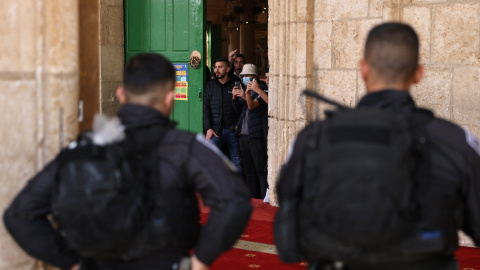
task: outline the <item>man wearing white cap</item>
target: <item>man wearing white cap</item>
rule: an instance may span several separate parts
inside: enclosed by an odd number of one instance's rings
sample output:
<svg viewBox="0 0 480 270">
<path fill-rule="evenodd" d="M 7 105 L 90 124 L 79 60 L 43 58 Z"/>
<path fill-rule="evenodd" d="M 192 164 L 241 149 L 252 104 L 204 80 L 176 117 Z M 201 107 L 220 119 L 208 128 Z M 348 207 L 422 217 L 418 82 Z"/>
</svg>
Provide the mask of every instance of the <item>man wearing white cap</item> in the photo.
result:
<svg viewBox="0 0 480 270">
<path fill-rule="evenodd" d="M 257 68 L 254 64 L 245 64 L 242 71 L 243 81 L 246 90 L 238 88 L 234 88 L 233 93 L 233 101 L 234 109 L 237 113 L 241 113 L 236 134 L 239 137 L 240 151 L 249 189 L 253 198 L 259 198 L 264 199 L 268 186 L 265 169 L 267 158 L 265 147 L 261 104 L 264 104 L 263 99 L 268 97 L 264 90 L 268 88 L 264 82 L 258 81 Z"/>
</svg>

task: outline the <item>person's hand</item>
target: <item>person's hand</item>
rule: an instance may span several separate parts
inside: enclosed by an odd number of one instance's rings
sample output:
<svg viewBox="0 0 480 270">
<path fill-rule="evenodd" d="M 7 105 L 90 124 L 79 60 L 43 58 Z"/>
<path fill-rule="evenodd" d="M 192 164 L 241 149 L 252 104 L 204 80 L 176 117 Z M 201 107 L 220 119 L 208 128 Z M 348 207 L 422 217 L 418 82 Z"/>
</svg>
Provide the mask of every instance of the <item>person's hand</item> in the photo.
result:
<svg viewBox="0 0 480 270">
<path fill-rule="evenodd" d="M 194 254 L 191 259 L 191 270 L 209 270 L 209 267 L 205 264 L 200 261 Z"/>
<path fill-rule="evenodd" d="M 246 94 L 250 94 L 251 91 L 253 91 L 252 85 L 253 87 L 253 83 L 254 82 L 250 81 L 247 83 Z"/>
<path fill-rule="evenodd" d="M 243 91 L 243 87 L 241 84 L 240 87 L 238 94 L 239 93 L 238 97 L 240 97 L 245 100 L 246 100 L 246 95 L 244 89 Z"/>
<path fill-rule="evenodd" d="M 77 264 L 73 266 L 69 269 L 72 270 L 79 270 L 80 268 L 80 264 Z"/>
<path fill-rule="evenodd" d="M 237 87 L 235 86 L 232 91 L 232 99 L 235 99 L 233 100 L 237 99 L 238 96 L 240 96 L 240 92 L 241 90 Z"/>
<path fill-rule="evenodd" d="M 259 93 L 261 90 L 257 82 L 258 81 L 251 81 L 253 82 L 249 82 L 249 84 L 251 88 L 251 90 L 257 93 Z"/>
<path fill-rule="evenodd" d="M 236 58 L 236 56 L 238 49 L 234 50 L 229 53 L 229 62 L 232 63 L 233 63 L 235 58 Z"/>
<path fill-rule="evenodd" d="M 218 139 L 218 136 L 214 131 L 213 129 L 208 129 L 206 135 L 206 140 L 209 141 L 210 141 L 213 136 L 217 137 Z"/>
</svg>

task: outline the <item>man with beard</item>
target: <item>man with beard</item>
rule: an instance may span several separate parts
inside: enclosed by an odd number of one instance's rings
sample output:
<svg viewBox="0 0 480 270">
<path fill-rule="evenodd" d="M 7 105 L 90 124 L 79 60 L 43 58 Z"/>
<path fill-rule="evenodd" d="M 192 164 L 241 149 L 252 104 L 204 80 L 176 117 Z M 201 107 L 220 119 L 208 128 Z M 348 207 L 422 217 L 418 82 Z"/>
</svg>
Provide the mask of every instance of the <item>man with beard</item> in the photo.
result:
<svg viewBox="0 0 480 270">
<path fill-rule="evenodd" d="M 231 161 L 240 173 L 242 170 L 239 146 L 238 139 L 235 135 L 236 124 L 238 120 L 239 116 L 233 109 L 232 98 L 232 92 L 236 81 L 239 81 L 239 77 L 229 74 L 230 69 L 228 60 L 224 58 L 220 58 L 215 62 L 214 70 L 216 77 L 207 83 L 206 88 L 203 109 L 204 130 L 206 134 L 206 139 L 220 148 L 225 144 L 227 145 Z"/>
</svg>

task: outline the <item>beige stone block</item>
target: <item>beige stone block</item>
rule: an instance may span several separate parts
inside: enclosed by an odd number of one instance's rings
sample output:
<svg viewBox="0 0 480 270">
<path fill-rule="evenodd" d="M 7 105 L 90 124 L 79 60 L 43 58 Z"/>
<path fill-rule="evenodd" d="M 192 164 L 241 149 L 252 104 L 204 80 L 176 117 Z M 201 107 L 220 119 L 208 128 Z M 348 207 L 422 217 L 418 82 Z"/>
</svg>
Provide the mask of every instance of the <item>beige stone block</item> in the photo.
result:
<svg viewBox="0 0 480 270">
<path fill-rule="evenodd" d="M 384 0 L 370 0 L 369 9 L 369 17 L 381 17 L 383 16 Z"/>
<path fill-rule="evenodd" d="M 358 62 L 363 56 L 364 43 L 370 29 L 377 24 L 381 23 L 381 19 L 370 19 L 366 20 L 342 21 L 335 21 L 333 24 L 333 35 L 334 57 L 334 67 L 339 68 L 358 68 Z"/>
<path fill-rule="evenodd" d="M 277 82 L 278 80 L 277 75 L 270 75 L 269 99 L 268 109 L 270 117 L 271 116 L 278 116 L 279 114 L 278 104 L 279 100 L 279 95 L 281 95 L 281 91 L 280 93 L 278 86 L 277 88 Z M 274 84 L 271 83 L 274 82 Z"/>
<path fill-rule="evenodd" d="M 432 53 L 432 60 L 437 63 L 460 64 L 479 64 L 478 54 L 479 44 L 479 3 L 459 4 L 461 3 L 444 6 L 433 7 L 432 43 L 433 41 Z"/>
<path fill-rule="evenodd" d="M 424 77 L 420 83 L 411 89 L 411 93 L 415 101 L 418 106 L 427 108 L 431 110 L 439 117 L 450 120 L 451 116 L 451 99 L 452 77 L 451 69 L 445 68 L 436 68 L 426 67 Z"/>
<path fill-rule="evenodd" d="M 2 51 L 0 54 L 0 72 L 35 72 L 37 53 L 37 27 L 34 14 L 37 1 L 31 0 L 23 1 L 0 1 L 0 47 Z"/>
<path fill-rule="evenodd" d="M 101 82 L 114 82 L 123 81 L 124 57 L 124 50 L 123 46 L 107 46 L 101 45 Z"/>
<path fill-rule="evenodd" d="M 36 171 L 36 152 L 38 146 L 36 140 L 37 125 L 36 98 L 36 85 L 34 80 L 20 80 L 16 81 L 0 81 L 0 105 L 0 127 L 0 139 L 1 143 L 0 160 L 0 182 L 3 186 L 0 190 L 0 211 L 2 214 L 11 202 L 13 198 Z M 27 269 L 33 265 L 34 261 L 21 250 L 13 241 L 6 231 L 2 222 L 0 225 L 0 269 Z"/>
<path fill-rule="evenodd" d="M 277 6 L 278 10 L 276 13 L 277 17 L 276 18 L 276 23 L 283 23 L 287 21 L 288 21 L 289 18 L 287 18 L 288 14 L 288 10 L 289 8 L 287 5 L 287 1 L 279 1 Z"/>
<path fill-rule="evenodd" d="M 314 20 L 333 20 L 337 19 L 360 18 L 364 18 L 368 16 L 369 8 L 369 0 L 315 0 L 314 3 L 315 7 L 314 12 Z"/>
<path fill-rule="evenodd" d="M 457 123 L 471 130 L 476 136 L 480 137 L 480 106 L 479 108 L 480 100 L 480 67 L 458 67 L 454 69 L 454 84 L 452 104 L 453 108 L 453 120 Z"/>
<path fill-rule="evenodd" d="M 101 105 L 101 113 L 111 117 L 116 116 L 118 112 L 122 105 L 121 104 L 118 100 L 118 99 L 115 98 L 113 101 L 108 101 L 102 100 Z"/>
<path fill-rule="evenodd" d="M 285 91 L 286 91 L 286 104 L 285 119 L 292 121 L 296 116 L 296 107 L 297 99 L 296 94 L 297 92 L 295 88 L 296 84 L 296 78 L 293 76 L 288 76 L 287 79 L 287 83 Z"/>
<path fill-rule="evenodd" d="M 36 107 L 36 85 L 34 80 L 28 81 L 22 81 L 0 81 L 0 105 L 0 114 L 2 117 L 0 120 L 0 140 L 3 146 L 0 152 L 0 160 L 5 161 L 14 159 L 19 155 L 30 153 L 34 153 L 36 145 L 35 143 L 36 123 L 36 113 L 34 110 Z"/>
<path fill-rule="evenodd" d="M 101 112 L 109 116 L 115 116 L 120 108 L 121 106 L 120 102 L 116 96 L 116 90 L 121 84 L 122 86 L 122 82 L 115 82 L 111 83 L 102 83 L 101 86 Z"/>
<path fill-rule="evenodd" d="M 384 0 L 383 3 L 383 20 L 386 21 L 400 21 L 401 19 L 401 7 L 399 4 L 398 0 Z"/>
<path fill-rule="evenodd" d="M 281 162 L 279 160 L 279 149 L 286 147 L 280 141 L 279 133 L 278 130 L 283 130 L 283 127 L 280 127 L 277 119 L 271 118 L 269 120 L 268 149 L 268 180 L 269 184 L 270 194 L 276 194 L 275 188 L 277 180 Z M 270 200 L 273 202 L 275 206 L 276 200 L 276 195 L 270 196 Z"/>
<path fill-rule="evenodd" d="M 297 75 L 297 46 L 303 44 L 301 43 L 305 44 L 305 40 L 303 41 L 297 40 L 297 24 L 295 23 L 288 23 L 286 27 L 287 31 L 288 31 L 287 35 L 289 38 L 285 41 L 287 42 L 286 46 L 286 52 L 287 59 L 288 71 L 287 75 Z"/>
<path fill-rule="evenodd" d="M 311 0 L 297 0 L 296 3 L 296 8 L 297 12 L 296 19 L 300 21 L 306 21 L 310 19 L 312 15 L 313 11 L 313 1 Z"/>
<path fill-rule="evenodd" d="M 101 100 L 104 101 L 108 102 L 112 102 L 116 99 L 117 99 L 116 95 L 116 91 L 118 87 L 123 85 L 123 82 L 102 82 L 101 85 Z"/>
<path fill-rule="evenodd" d="M 339 70 L 333 70 L 329 71 L 317 71 L 317 80 L 314 85 L 318 92 L 338 102 L 347 106 L 354 106 L 356 99 L 356 92 L 357 78 L 355 69 L 351 71 Z M 321 104 L 320 108 L 324 108 L 323 104 Z"/>
<path fill-rule="evenodd" d="M 45 14 L 44 18 L 45 22 L 45 39 L 46 69 L 51 73 L 78 73 L 79 44 L 78 39 L 79 34 L 78 19 L 79 12 L 78 7 L 78 2 L 76 1 L 50 0 L 52 1 L 44 1 Z"/>
<path fill-rule="evenodd" d="M 318 79 L 319 79 L 317 84 L 321 93 L 330 98 L 334 99 L 343 104 L 347 106 L 353 106 L 356 98 L 356 71 L 333 70 L 331 71 L 319 71 Z"/>
<path fill-rule="evenodd" d="M 313 50 L 312 48 L 313 66 L 315 68 L 331 68 L 332 66 L 332 21 L 326 22 L 315 22 L 314 25 Z"/>
<path fill-rule="evenodd" d="M 286 109 L 288 105 L 288 86 L 286 85 L 287 81 L 287 80 L 286 76 L 282 75 L 281 74 L 278 78 L 279 87 L 274 90 L 278 93 L 277 102 L 278 113 L 277 117 L 283 119 L 285 119 L 287 115 L 287 109 Z"/>
<path fill-rule="evenodd" d="M 403 9 L 403 21 L 411 25 L 416 31 L 419 37 L 420 41 L 420 62 L 423 63 L 428 62 L 430 58 L 430 44 L 431 22 L 431 16 L 430 7 L 409 6 Z"/>
<path fill-rule="evenodd" d="M 101 15 L 100 18 L 100 37 L 102 45 L 124 45 L 124 12 L 123 5 L 101 5 L 100 10 Z"/>
<path fill-rule="evenodd" d="M 300 78 L 300 77 L 295 80 L 296 85 L 294 89 L 295 89 L 294 99 L 292 100 L 295 100 L 295 115 L 293 115 L 291 119 L 296 121 L 301 120 L 306 120 L 307 118 L 307 112 L 306 99 L 304 95 L 303 96 L 303 91 L 308 88 L 311 88 L 311 78 Z"/>
<path fill-rule="evenodd" d="M 297 3 L 296 5 L 297 0 L 285 0 L 286 6 L 286 12 L 287 16 L 286 18 L 286 22 L 296 22 L 298 21 L 297 14 Z"/>
<path fill-rule="evenodd" d="M 78 133 L 78 89 L 79 85 L 78 76 L 65 77 L 55 76 L 46 76 L 43 84 L 45 103 L 45 118 L 44 129 L 45 133 L 44 146 L 44 160 L 51 160 L 59 152 L 60 148 L 65 146 L 76 138 Z"/>
<path fill-rule="evenodd" d="M 309 52 L 311 52 L 312 38 L 312 31 L 311 33 L 312 23 L 297 23 L 296 30 L 296 39 L 292 45 L 293 50 L 291 50 L 295 52 L 295 62 L 296 64 L 295 69 L 295 73 L 291 74 L 298 76 L 307 76 L 311 74 L 311 66 L 312 58 Z"/>
<path fill-rule="evenodd" d="M 402 0 L 400 1 L 404 4 L 432 4 L 441 3 L 454 2 L 451 0 Z"/>
</svg>

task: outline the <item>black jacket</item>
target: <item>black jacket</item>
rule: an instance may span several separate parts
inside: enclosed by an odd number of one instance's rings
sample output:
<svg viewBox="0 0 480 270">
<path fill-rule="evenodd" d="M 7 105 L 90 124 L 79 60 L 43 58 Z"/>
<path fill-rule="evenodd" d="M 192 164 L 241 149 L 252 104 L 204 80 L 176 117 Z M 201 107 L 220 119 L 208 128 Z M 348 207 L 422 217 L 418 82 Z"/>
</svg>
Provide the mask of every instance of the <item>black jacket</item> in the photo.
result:
<svg viewBox="0 0 480 270">
<path fill-rule="evenodd" d="M 433 254 L 431 259 L 424 261 L 412 262 L 403 264 L 371 266 L 366 267 L 350 266 L 350 270 L 365 269 L 403 269 L 416 270 L 433 269 L 437 270 L 448 269 L 456 263 L 453 252 L 458 246 L 457 230 L 463 230 L 475 241 L 476 245 L 480 245 L 480 191 L 480 142 L 467 131 L 447 121 L 435 118 L 426 126 L 426 135 L 429 148 L 430 166 L 433 183 L 432 191 L 444 199 L 442 208 L 437 209 L 438 215 L 446 216 L 443 224 L 452 228 L 446 238 L 449 245 L 442 254 Z M 306 146 L 307 139 L 313 132 L 312 125 L 307 127 L 298 135 L 292 152 L 287 162 L 282 169 L 277 186 L 278 197 L 280 206 L 276 219 L 276 229 L 285 228 L 295 232 L 283 240 L 290 244 L 283 246 L 293 258 L 298 259 L 302 256 L 301 245 L 298 241 L 298 221 L 297 217 L 299 202 L 301 197 L 303 165 L 305 161 L 304 150 Z M 389 110 L 395 109 L 406 114 L 411 113 L 415 107 L 414 103 L 408 92 L 404 91 L 386 90 L 366 95 L 360 102 L 359 107 L 366 106 Z"/>
<path fill-rule="evenodd" d="M 254 100 L 259 99 L 260 105 L 259 107 L 253 109 L 249 109 L 246 100 L 239 98 L 232 100 L 235 112 L 241 115 L 240 116 L 237 125 L 236 135 L 240 135 L 242 129 L 243 121 L 248 110 L 249 112 L 248 124 L 249 132 L 249 138 L 264 138 L 264 116 L 263 111 L 266 104 L 257 93 L 253 92 L 252 99 Z M 260 81 L 259 80 L 259 87 L 268 93 L 267 86 L 264 82 Z"/>
<path fill-rule="evenodd" d="M 227 100 L 225 95 L 229 96 L 228 102 L 231 106 L 232 94 L 232 90 L 234 86 L 234 81 L 240 81 L 238 77 L 229 75 L 229 80 L 224 84 L 220 83 L 217 78 L 215 78 L 207 82 L 204 101 L 203 106 L 203 122 L 205 132 L 209 129 L 213 129 L 217 134 L 222 126 L 222 117 L 224 117 L 223 105 L 224 99 Z M 235 125 L 238 120 L 239 114 L 231 113 L 231 112 L 226 115 L 227 121 Z M 233 106 L 232 111 L 233 113 Z"/>
<path fill-rule="evenodd" d="M 158 165 L 160 176 L 155 186 L 159 188 L 159 194 L 168 194 L 170 208 L 166 216 L 174 228 L 173 243 L 166 249 L 129 263 L 122 263 L 118 261 L 96 261 L 95 264 L 101 269 L 168 269 L 183 256 L 187 256 L 190 249 L 195 248 L 195 254 L 203 263 L 210 264 L 222 253 L 233 245 L 247 224 L 251 210 L 248 193 L 240 177 L 228 167 L 229 161 L 200 136 L 171 128 L 166 134 L 157 148 L 158 158 Z M 14 200 L 4 215 L 4 221 L 7 229 L 22 248 L 32 256 L 63 269 L 68 269 L 82 259 L 66 247 L 62 238 L 52 227 L 48 220 L 48 216 L 51 212 L 51 196 L 58 165 L 55 159 L 32 179 Z M 157 120 L 167 126 L 172 123 L 155 110 L 149 107 L 127 104 L 120 109 L 119 116 L 124 126 Z M 145 128 L 133 130 L 127 133 L 135 142 L 136 147 L 142 149 L 154 139 L 159 126 L 150 126 Z M 211 210 L 208 221 L 202 228 L 199 224 L 199 212 L 196 193 L 200 194 L 204 204 L 210 206 Z"/>
</svg>

